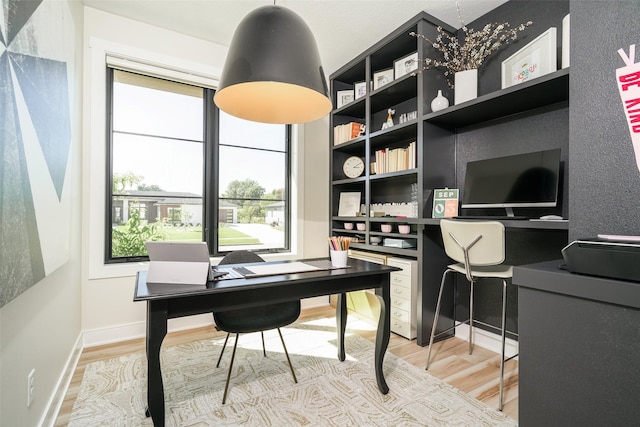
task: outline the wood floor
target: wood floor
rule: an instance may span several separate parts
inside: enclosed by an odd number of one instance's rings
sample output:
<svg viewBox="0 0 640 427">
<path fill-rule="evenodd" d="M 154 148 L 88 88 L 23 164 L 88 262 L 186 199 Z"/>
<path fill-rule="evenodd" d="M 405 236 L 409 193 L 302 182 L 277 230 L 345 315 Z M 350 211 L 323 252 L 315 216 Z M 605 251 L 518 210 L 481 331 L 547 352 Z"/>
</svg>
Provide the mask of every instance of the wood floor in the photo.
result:
<svg viewBox="0 0 640 427">
<path fill-rule="evenodd" d="M 467 341 L 451 338 L 434 345 L 429 373 L 439 378 L 475 398 L 494 408 L 498 407 L 499 379 L 499 355 L 493 352 L 478 346 L 474 347 L 473 355 L 469 355 Z M 129 341 L 84 349 L 54 426 L 67 426 L 72 408 L 78 393 L 86 365 L 93 362 L 112 358 L 138 351 L 144 350 L 145 346 L 144 338 Z M 410 341 L 392 333 L 388 351 L 423 370 L 426 362 L 427 348 L 418 346 L 415 340 Z M 518 371 L 517 360 L 511 360 L 505 364 L 505 402 L 503 412 L 512 418 L 518 420 Z M 211 327 L 206 327 L 168 334 L 162 345 L 167 346 L 225 335 Z M 303 310 L 299 321 L 306 321 L 319 318 L 335 318 L 335 310 L 329 306 Z M 354 329 L 355 332 L 371 341 L 375 341 L 375 330 L 367 329 Z"/>
</svg>

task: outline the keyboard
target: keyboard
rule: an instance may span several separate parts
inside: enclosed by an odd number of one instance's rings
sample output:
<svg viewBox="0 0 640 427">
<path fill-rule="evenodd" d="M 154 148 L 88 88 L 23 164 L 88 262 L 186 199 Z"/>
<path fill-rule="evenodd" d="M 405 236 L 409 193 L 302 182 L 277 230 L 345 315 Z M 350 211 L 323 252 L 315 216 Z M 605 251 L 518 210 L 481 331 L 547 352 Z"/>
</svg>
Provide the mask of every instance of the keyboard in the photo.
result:
<svg viewBox="0 0 640 427">
<path fill-rule="evenodd" d="M 464 215 L 466 216 L 458 216 L 454 217 L 455 219 L 478 220 L 498 220 L 496 221 L 505 220 L 529 220 L 529 218 L 525 216 L 472 216 L 468 216 Z"/>
</svg>

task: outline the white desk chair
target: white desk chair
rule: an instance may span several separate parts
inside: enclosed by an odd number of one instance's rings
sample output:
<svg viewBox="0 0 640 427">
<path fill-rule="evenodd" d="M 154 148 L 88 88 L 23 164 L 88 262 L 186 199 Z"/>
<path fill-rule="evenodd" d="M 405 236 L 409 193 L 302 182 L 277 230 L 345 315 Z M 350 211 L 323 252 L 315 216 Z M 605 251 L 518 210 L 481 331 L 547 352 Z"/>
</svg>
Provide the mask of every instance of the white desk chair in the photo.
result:
<svg viewBox="0 0 640 427">
<path fill-rule="evenodd" d="M 500 278 L 503 284 L 501 324 L 500 328 L 477 320 L 474 322 L 501 331 L 500 393 L 499 400 L 499 411 L 503 410 L 504 363 L 514 357 L 505 360 L 506 305 L 507 287 L 508 282 L 512 277 L 512 266 L 503 264 L 505 257 L 505 229 L 502 223 L 495 221 L 477 221 L 441 220 L 440 225 L 446 254 L 458 263 L 449 265 L 442 278 L 428 350 L 426 369 L 429 367 L 431 352 L 441 306 L 441 301 L 446 280 L 447 274 L 451 272 L 457 272 L 465 275 L 470 284 L 469 319 L 463 322 L 454 322 L 454 326 L 439 333 L 438 335 L 445 333 L 462 324 L 469 323 L 469 354 L 473 353 L 473 309 L 474 283 L 481 278 Z"/>
</svg>

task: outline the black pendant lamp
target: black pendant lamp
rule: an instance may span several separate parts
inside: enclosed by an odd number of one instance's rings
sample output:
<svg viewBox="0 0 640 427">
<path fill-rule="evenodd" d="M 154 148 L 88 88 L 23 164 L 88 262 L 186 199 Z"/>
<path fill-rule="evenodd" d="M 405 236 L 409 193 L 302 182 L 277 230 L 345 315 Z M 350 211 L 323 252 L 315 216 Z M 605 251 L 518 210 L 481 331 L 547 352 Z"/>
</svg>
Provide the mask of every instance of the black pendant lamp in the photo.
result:
<svg viewBox="0 0 640 427">
<path fill-rule="evenodd" d="M 259 7 L 247 15 L 240 23 L 233 36 L 217 91 L 214 97 L 215 104 L 226 113 L 251 121 L 278 124 L 302 123 L 316 120 L 328 114 L 332 106 L 325 77 L 315 39 L 309 28 L 302 18 L 287 8 L 275 5 Z"/>
</svg>

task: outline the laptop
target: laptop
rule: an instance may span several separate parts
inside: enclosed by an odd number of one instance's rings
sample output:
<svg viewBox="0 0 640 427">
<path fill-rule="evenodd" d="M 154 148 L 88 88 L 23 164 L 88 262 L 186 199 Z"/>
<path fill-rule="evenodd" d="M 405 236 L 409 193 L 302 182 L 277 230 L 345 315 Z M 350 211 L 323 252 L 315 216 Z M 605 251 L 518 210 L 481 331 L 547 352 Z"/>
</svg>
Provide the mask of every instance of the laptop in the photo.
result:
<svg viewBox="0 0 640 427">
<path fill-rule="evenodd" d="M 206 242 L 159 242 L 147 241 L 145 244 L 148 252 L 150 261 L 147 276 L 147 283 L 184 284 L 206 284 L 210 274 L 210 259 Z"/>
</svg>

